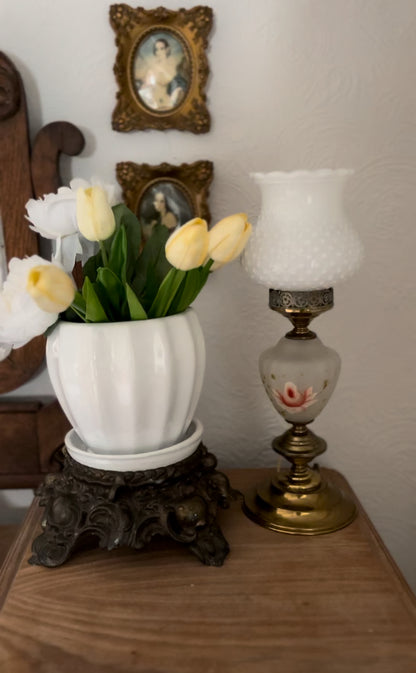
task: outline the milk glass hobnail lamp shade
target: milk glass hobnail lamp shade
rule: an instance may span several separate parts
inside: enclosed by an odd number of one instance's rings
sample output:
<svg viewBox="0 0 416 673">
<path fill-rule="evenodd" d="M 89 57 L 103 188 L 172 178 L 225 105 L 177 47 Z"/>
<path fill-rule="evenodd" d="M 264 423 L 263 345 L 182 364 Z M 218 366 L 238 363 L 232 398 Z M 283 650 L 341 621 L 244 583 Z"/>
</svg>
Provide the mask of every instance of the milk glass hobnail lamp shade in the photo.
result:
<svg viewBox="0 0 416 673">
<path fill-rule="evenodd" d="M 254 173 L 250 175 L 262 190 L 262 200 L 260 214 L 244 254 L 243 265 L 253 279 L 269 288 L 275 288 L 301 291 L 328 288 L 352 275 L 360 264 L 362 257 L 362 246 L 344 211 L 343 194 L 346 181 L 353 171 L 345 169 L 324 169 L 313 171 L 303 170 L 288 172 Z"/>
</svg>

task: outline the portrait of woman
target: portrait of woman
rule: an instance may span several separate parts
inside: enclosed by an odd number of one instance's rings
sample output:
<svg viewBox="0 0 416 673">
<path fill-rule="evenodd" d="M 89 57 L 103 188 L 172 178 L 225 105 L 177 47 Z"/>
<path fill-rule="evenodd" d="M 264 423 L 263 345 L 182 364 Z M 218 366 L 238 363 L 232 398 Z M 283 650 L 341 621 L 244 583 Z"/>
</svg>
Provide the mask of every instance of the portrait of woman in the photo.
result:
<svg viewBox="0 0 416 673">
<path fill-rule="evenodd" d="M 137 95 L 141 103 L 152 110 L 158 112 L 163 112 L 175 109 L 183 100 L 188 90 L 190 73 L 189 58 L 184 47 L 179 39 L 169 31 L 157 31 L 148 36 L 139 44 L 134 57 L 134 79 Z"/>
<path fill-rule="evenodd" d="M 161 224 L 172 232 L 194 217 L 193 208 L 186 195 L 178 186 L 171 182 L 167 181 L 160 181 L 146 189 L 138 207 L 138 216 L 142 225 L 143 236 L 145 240 L 149 237 L 152 229 L 156 224 Z"/>
</svg>

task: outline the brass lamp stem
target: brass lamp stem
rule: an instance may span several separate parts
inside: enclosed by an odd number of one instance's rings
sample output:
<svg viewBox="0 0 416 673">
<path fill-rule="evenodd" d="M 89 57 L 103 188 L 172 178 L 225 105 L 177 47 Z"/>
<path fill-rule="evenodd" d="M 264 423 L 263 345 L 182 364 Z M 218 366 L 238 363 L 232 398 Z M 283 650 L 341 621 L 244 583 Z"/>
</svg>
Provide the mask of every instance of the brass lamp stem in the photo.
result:
<svg viewBox="0 0 416 673">
<path fill-rule="evenodd" d="M 316 338 L 316 333 L 315 333 L 309 329 L 309 324 L 312 318 L 308 316 L 290 315 L 292 316 L 288 316 L 295 328 L 286 334 L 286 338 L 293 339 L 312 339 Z"/>
<path fill-rule="evenodd" d="M 290 470 L 286 470 L 284 478 L 287 491 L 299 495 L 316 490 L 322 480 L 318 470 L 309 467 L 308 463 L 326 450 L 326 442 L 321 438 L 316 435 L 304 424 L 294 424 L 289 430 L 282 435 L 275 438 L 272 444 L 273 449 L 292 464 Z M 282 475 L 278 475 L 280 479 Z"/>
</svg>

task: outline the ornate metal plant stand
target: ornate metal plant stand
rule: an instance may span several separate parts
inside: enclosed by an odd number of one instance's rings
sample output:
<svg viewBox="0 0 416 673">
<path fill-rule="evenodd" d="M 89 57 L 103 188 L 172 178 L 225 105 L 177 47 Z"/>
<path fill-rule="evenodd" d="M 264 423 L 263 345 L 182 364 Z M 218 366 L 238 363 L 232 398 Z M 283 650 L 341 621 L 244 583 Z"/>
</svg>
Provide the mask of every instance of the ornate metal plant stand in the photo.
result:
<svg viewBox="0 0 416 673">
<path fill-rule="evenodd" d="M 217 507 L 226 508 L 239 493 L 232 489 L 226 476 L 216 470 L 217 459 L 201 443 L 191 457 L 169 466 L 145 471 L 121 472 L 93 469 L 74 461 L 64 449 L 64 464 L 62 473 L 48 475 L 36 494 L 40 496 L 40 505 L 46 507 L 42 523 L 43 531 L 33 542 L 31 564 L 53 567 L 63 564 L 82 542 L 94 538 L 100 547 L 110 550 L 122 546 L 129 546 L 135 549 L 141 549 L 156 535 L 167 536 L 185 545 L 206 565 L 221 566 L 229 551 L 229 546 L 216 522 Z"/>
</svg>

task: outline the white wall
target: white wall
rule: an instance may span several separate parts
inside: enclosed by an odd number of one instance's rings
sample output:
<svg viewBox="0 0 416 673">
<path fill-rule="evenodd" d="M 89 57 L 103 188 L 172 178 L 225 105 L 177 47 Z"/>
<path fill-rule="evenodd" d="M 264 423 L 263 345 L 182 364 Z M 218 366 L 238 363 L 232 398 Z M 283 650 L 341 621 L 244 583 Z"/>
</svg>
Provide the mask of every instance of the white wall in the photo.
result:
<svg viewBox="0 0 416 673">
<path fill-rule="evenodd" d="M 416 536 L 414 511 L 416 483 L 415 410 L 415 274 L 413 268 L 416 231 L 416 2 L 406 0 L 211 0 L 216 20 L 208 54 L 212 72 L 207 90 L 213 121 L 211 133 L 201 136 L 175 131 L 118 133 L 111 131 L 111 115 L 115 102 L 116 83 L 112 72 L 116 49 L 108 17 L 109 2 L 101 0 L 3 0 L 0 6 L 0 49 L 10 56 L 22 73 L 28 97 L 32 132 L 51 121 L 68 120 L 80 127 L 88 143 L 81 157 L 63 161 L 64 177 L 98 175 L 112 181 L 117 161 L 182 163 L 204 158 L 213 160 L 216 172 L 209 201 L 214 221 L 231 212 L 246 210 L 254 222 L 259 206 L 259 193 L 248 177 L 249 171 L 343 166 L 357 169 L 347 193 L 347 208 L 366 246 L 366 263 L 354 279 L 336 290 L 336 308 L 314 324 L 324 342 L 336 348 L 343 358 L 343 370 L 335 395 L 313 429 L 328 440 L 329 449 L 319 462 L 338 469 L 347 477 L 412 586 L 416 589 Z M 205 442 L 224 466 L 273 465 L 276 460 L 269 443 L 284 428 L 263 391 L 257 372 L 258 353 L 276 341 L 287 328 L 285 320 L 267 309 L 267 291 L 249 280 L 238 263 L 215 273 L 196 303 L 206 337 L 209 364 L 198 414 L 205 426 Z M 22 390 L 25 394 L 49 392 L 46 376 L 42 375 Z M 197 4 L 189 0 L 164 0 L 164 6 L 174 9 Z M 149 9 L 158 3 L 142 2 Z"/>
</svg>

